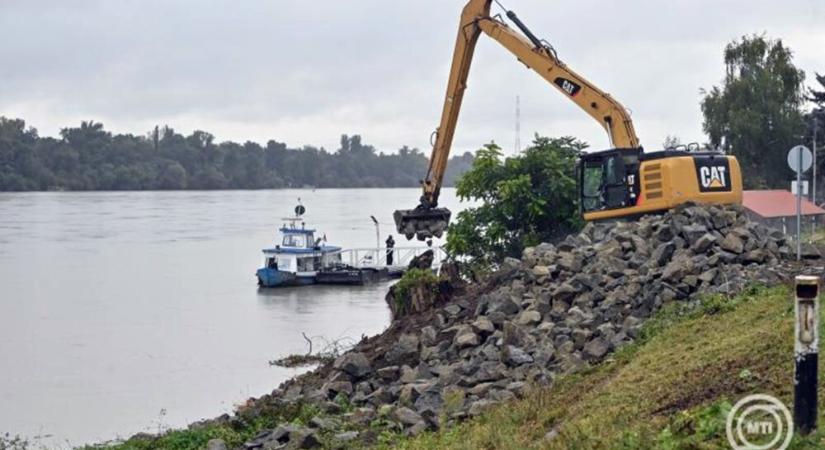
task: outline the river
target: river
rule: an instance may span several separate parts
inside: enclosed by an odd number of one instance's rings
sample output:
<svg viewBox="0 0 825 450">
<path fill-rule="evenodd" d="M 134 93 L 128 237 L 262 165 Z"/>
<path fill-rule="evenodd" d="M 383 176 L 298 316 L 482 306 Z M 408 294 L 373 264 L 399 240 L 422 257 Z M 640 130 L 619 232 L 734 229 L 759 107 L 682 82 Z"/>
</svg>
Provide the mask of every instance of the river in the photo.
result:
<svg viewBox="0 0 825 450">
<path fill-rule="evenodd" d="M 281 218 L 290 214 L 299 196 L 307 209 L 306 222 L 328 236 L 330 243 L 346 247 L 375 246 L 375 229 L 369 215 L 379 218 L 382 242 L 393 229 L 391 213 L 398 206 L 413 206 L 421 192 L 417 189 L 331 189 L 325 190 L 15 193 L 0 193 L 0 433 L 20 435 L 49 446 L 68 447 L 176 427 L 228 412 L 248 397 L 264 394 L 300 371 L 269 366 L 268 361 L 282 355 L 308 350 L 302 333 L 315 337 L 316 349 L 324 340 L 353 339 L 382 332 L 390 320 L 383 298 L 389 283 L 360 287 L 309 287 L 259 291 L 253 274 L 262 261 L 260 249 L 273 243 Z M 452 188 L 442 191 L 442 204 L 457 212 L 461 207 Z M 398 247 L 408 244 L 394 233 Z"/>
</svg>

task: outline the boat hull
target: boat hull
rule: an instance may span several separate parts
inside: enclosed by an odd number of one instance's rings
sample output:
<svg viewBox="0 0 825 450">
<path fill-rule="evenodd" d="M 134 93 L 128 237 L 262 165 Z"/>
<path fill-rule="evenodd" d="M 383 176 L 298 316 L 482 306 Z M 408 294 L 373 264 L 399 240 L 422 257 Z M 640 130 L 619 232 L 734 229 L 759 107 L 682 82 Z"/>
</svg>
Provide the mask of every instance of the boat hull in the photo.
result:
<svg viewBox="0 0 825 450">
<path fill-rule="evenodd" d="M 338 269 L 322 270 L 317 273 L 317 284 L 323 284 L 356 285 L 362 285 L 377 282 L 388 278 L 387 269 L 377 270 L 349 268 L 347 269 Z"/>
<path fill-rule="evenodd" d="M 297 286 L 315 284 L 317 278 L 313 275 L 299 275 L 295 273 L 283 271 L 275 269 L 265 268 L 260 268 L 256 273 L 258 280 L 258 285 L 261 287 L 274 287 Z"/>
</svg>

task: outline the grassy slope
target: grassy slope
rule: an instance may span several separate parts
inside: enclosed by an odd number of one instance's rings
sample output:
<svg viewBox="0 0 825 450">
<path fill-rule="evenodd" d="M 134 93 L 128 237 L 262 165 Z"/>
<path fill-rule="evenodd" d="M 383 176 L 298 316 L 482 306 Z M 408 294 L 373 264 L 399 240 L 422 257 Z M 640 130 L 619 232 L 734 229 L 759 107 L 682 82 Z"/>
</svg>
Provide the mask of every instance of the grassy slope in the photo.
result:
<svg viewBox="0 0 825 450">
<path fill-rule="evenodd" d="M 734 299 L 706 298 L 698 310 L 689 312 L 672 305 L 646 324 L 641 340 L 619 352 L 609 361 L 584 373 L 561 378 L 552 389 L 535 391 L 524 399 L 494 409 L 475 420 L 441 432 L 427 434 L 400 443 L 404 449 L 443 449 L 602 448 L 729 448 L 725 436 L 725 418 L 733 403 L 749 393 L 769 393 L 790 405 L 793 397 L 792 385 L 793 367 L 792 357 L 793 311 L 789 288 L 780 287 L 769 289 L 754 289 Z M 803 439 L 796 437 L 791 448 L 825 448 L 825 432 Z M 542 437 L 553 428 L 559 434 L 548 442 Z"/>
<path fill-rule="evenodd" d="M 273 412 L 265 417 L 242 418 L 235 427 L 228 424 L 216 425 L 194 426 L 189 429 L 172 430 L 160 436 L 141 436 L 133 437 L 124 442 L 115 444 L 89 445 L 80 450 L 90 450 L 101 448 L 108 450 L 148 450 L 152 449 L 175 450 L 197 450 L 205 448 L 207 443 L 211 439 L 223 439 L 230 448 L 239 446 L 263 429 L 272 429 L 280 423 L 289 422 L 306 425 L 312 417 L 320 413 L 315 407 L 304 405 L 298 405 L 293 408 L 283 408 Z"/>
</svg>

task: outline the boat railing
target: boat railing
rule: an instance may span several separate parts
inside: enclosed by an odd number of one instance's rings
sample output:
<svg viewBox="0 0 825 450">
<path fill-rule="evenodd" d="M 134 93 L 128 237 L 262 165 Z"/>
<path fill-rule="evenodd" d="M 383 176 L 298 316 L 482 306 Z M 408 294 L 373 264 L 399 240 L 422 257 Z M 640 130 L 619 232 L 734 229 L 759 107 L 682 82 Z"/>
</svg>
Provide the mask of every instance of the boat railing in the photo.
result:
<svg viewBox="0 0 825 450">
<path fill-rule="evenodd" d="M 412 259 L 420 255 L 429 250 L 433 250 L 433 267 L 439 267 L 446 258 L 446 251 L 441 247 L 395 247 L 393 248 L 381 247 L 375 248 L 358 248 L 342 250 L 341 252 L 342 262 L 353 267 L 361 268 L 376 267 L 387 267 L 408 266 Z M 388 250 L 392 250 L 393 258 L 392 264 L 387 264 Z"/>
</svg>

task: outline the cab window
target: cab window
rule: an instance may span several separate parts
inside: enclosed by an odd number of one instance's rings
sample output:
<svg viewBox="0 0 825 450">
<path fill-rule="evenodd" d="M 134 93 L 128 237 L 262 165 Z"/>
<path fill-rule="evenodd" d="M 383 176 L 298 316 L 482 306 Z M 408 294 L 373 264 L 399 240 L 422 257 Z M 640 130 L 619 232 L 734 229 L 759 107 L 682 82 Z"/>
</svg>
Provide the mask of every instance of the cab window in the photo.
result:
<svg viewBox="0 0 825 450">
<path fill-rule="evenodd" d="M 587 163 L 584 167 L 582 186 L 582 206 L 585 211 L 589 211 L 601 209 L 602 205 L 601 196 L 601 190 L 604 172 L 603 167 L 600 163 Z"/>
<path fill-rule="evenodd" d="M 621 170 L 619 166 L 621 161 L 619 156 L 613 156 L 608 158 L 605 162 L 605 180 L 607 185 L 612 185 L 623 184 L 624 178 L 623 170 Z"/>
</svg>

